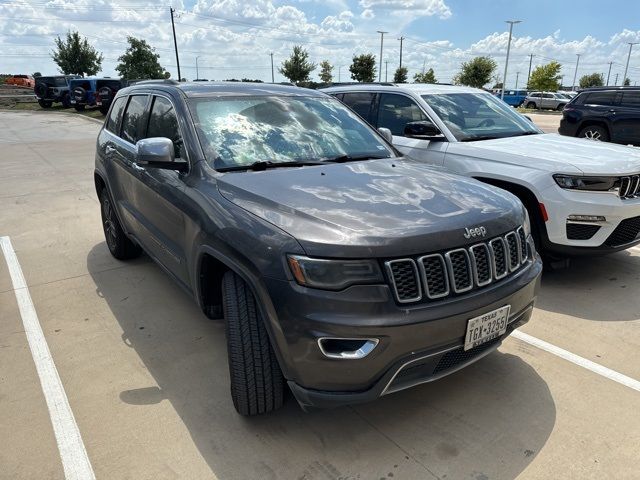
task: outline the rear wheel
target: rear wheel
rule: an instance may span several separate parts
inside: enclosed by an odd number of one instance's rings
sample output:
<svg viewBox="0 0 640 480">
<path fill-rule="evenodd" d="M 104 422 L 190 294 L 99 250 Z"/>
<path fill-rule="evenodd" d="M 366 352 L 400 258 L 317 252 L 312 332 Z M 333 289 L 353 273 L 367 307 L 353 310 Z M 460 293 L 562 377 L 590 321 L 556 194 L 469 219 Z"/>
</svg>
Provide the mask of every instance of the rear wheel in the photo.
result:
<svg viewBox="0 0 640 480">
<path fill-rule="evenodd" d="M 577 137 L 585 138 L 596 141 L 609 141 L 609 135 L 607 129 L 601 126 L 597 125 L 591 125 L 581 129 Z"/>
<path fill-rule="evenodd" d="M 65 108 L 69 108 L 71 105 L 70 100 L 70 96 L 68 93 L 64 93 L 61 99 L 62 106 Z"/>
<path fill-rule="evenodd" d="M 526 106 L 526 108 L 531 109 L 536 109 L 536 103 L 534 102 L 528 102 Z"/>
<path fill-rule="evenodd" d="M 566 105 L 567 104 L 559 104 L 556 108 L 557 111 L 562 111 Z"/>
<path fill-rule="evenodd" d="M 112 201 L 106 188 L 103 188 L 100 193 L 101 214 L 105 239 L 110 252 L 114 257 L 120 260 L 125 260 L 134 258 L 140 255 L 141 251 L 140 247 L 131 241 L 124 232 L 115 213 Z"/>
<path fill-rule="evenodd" d="M 50 101 L 40 99 L 39 101 L 38 99 L 38 104 L 39 104 L 41 108 L 49 108 L 52 106 L 52 102 Z"/>
<path fill-rule="evenodd" d="M 104 115 L 107 115 L 109 109 L 109 105 L 107 105 L 105 106 L 104 104 L 99 107 L 99 111 Z"/>
<path fill-rule="evenodd" d="M 283 406 L 284 388 L 284 379 L 270 342 L 265 326 L 263 317 L 259 309 L 254 295 L 248 285 L 235 273 L 230 271 L 225 273 L 222 283 L 223 292 L 223 307 L 225 319 L 231 388 L 231 394 L 235 408 L 242 415 L 248 416 L 267 413 Z"/>
<path fill-rule="evenodd" d="M 85 109 L 85 105 L 76 105 L 74 106 L 75 110 L 79 112 L 84 110 Z"/>
</svg>

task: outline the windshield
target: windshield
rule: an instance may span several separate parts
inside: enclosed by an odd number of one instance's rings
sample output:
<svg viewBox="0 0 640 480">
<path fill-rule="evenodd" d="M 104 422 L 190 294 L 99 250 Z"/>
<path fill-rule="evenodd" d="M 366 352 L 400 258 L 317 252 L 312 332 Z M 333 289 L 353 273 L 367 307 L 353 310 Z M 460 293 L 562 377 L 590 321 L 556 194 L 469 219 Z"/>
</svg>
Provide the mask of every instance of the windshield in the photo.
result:
<svg viewBox="0 0 640 480">
<path fill-rule="evenodd" d="M 328 160 L 343 156 L 357 158 L 379 158 L 394 157 L 394 153 L 375 132 L 336 99 L 319 97 L 259 96 L 253 97 L 238 97 L 195 98 L 190 100 L 190 106 L 206 159 L 214 168 L 228 168 L 248 166 L 256 162 L 283 163 Z"/>
<path fill-rule="evenodd" d="M 466 141 L 495 138 L 500 138 L 537 133 L 542 133 L 535 125 L 526 118 L 513 110 L 510 106 L 488 93 L 455 93 L 451 94 L 438 94 L 422 95 L 425 101 L 445 124 L 458 141 Z"/>
</svg>

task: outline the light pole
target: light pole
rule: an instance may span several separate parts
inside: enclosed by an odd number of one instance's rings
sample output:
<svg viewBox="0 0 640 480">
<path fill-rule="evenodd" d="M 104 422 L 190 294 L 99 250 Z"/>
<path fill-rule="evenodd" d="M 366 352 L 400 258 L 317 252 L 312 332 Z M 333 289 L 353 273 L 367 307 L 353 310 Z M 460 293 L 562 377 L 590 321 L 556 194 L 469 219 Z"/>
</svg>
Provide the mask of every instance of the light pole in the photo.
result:
<svg viewBox="0 0 640 480">
<path fill-rule="evenodd" d="M 271 64 L 271 71 L 272 83 L 275 83 L 274 76 L 274 72 L 273 55 L 274 55 L 273 52 L 270 52 Z"/>
<path fill-rule="evenodd" d="M 381 82 L 382 62 L 383 48 L 383 44 L 384 34 L 389 32 L 383 31 L 377 31 L 377 33 L 380 33 L 381 37 L 380 49 L 379 64 L 379 77 L 378 82 Z"/>
<path fill-rule="evenodd" d="M 504 99 L 504 93 L 506 86 L 506 81 L 508 66 L 510 51 L 510 47 L 512 36 L 513 25 L 522 22 L 519 20 L 509 20 L 505 22 L 510 24 L 509 33 L 507 52 L 504 71 L 502 86 L 501 93 L 501 99 Z"/>
<path fill-rule="evenodd" d="M 579 61 L 581 54 L 576 54 L 577 58 L 577 60 L 574 75 L 572 86 L 572 91 L 575 91 L 576 82 L 577 74 L 579 63 Z"/>
<path fill-rule="evenodd" d="M 385 60 L 385 82 L 388 82 L 388 65 L 389 61 L 387 60 Z"/>
<path fill-rule="evenodd" d="M 534 56 L 534 54 L 530 54 L 529 57 L 530 55 L 529 71 L 528 69 L 527 83 L 526 88 L 528 88 L 528 86 L 530 78 L 531 71 L 532 65 L 532 60 Z"/>
<path fill-rule="evenodd" d="M 609 66 L 607 78 L 606 86 L 609 86 L 610 75 L 613 62 L 609 62 Z"/>
<path fill-rule="evenodd" d="M 639 43 L 640 42 L 627 42 L 629 45 L 629 51 L 627 60 L 623 77 L 623 85 L 626 80 L 627 76 L 627 73 L 629 65 L 631 53 L 633 45 L 635 45 Z"/>
<path fill-rule="evenodd" d="M 516 93 L 517 95 L 518 83 L 520 72 L 518 72 L 520 71 L 516 72 L 516 82 L 515 87 Z M 503 84 L 503 88 L 504 90 L 504 86 Z"/>
<path fill-rule="evenodd" d="M 201 78 L 199 77 L 199 73 L 198 60 L 200 57 L 201 56 L 196 56 L 196 77 L 197 79 Z"/>
</svg>

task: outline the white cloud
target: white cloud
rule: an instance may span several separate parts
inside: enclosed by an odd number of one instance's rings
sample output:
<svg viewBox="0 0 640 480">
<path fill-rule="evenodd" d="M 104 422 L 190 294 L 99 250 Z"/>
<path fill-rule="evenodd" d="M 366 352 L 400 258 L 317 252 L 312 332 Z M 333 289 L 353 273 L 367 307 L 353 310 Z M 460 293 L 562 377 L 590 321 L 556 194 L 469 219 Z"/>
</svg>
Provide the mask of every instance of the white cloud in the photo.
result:
<svg viewBox="0 0 640 480">
<path fill-rule="evenodd" d="M 393 14 L 401 15 L 409 13 L 415 16 L 438 16 L 442 19 L 449 18 L 452 14 L 451 9 L 445 4 L 444 0 L 360 0 L 359 4 L 363 9 L 383 10 L 391 10 Z"/>
<path fill-rule="evenodd" d="M 338 31 L 347 32 L 353 31 L 354 27 L 353 23 L 351 21 L 354 15 L 351 11 L 346 10 L 342 12 L 336 16 L 327 16 L 321 23 L 321 27 Z"/>
<path fill-rule="evenodd" d="M 370 9 L 366 9 L 361 12 L 360 17 L 367 20 L 372 19 L 375 17 L 375 13 Z"/>
</svg>

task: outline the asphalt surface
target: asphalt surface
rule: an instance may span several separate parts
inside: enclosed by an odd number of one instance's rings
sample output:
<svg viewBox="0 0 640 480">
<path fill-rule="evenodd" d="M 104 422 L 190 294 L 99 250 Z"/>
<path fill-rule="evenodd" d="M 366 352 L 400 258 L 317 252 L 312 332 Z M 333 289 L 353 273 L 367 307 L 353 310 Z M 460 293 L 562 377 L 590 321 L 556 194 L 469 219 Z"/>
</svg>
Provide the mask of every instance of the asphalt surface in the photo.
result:
<svg viewBox="0 0 640 480">
<path fill-rule="evenodd" d="M 0 237 L 10 238 L 27 286 L 14 290 L 6 260 L 0 259 L 0 479 L 60 479 L 66 477 L 51 421 L 61 412 L 50 413 L 35 365 L 48 359 L 32 355 L 27 339 L 28 305 L 17 303 L 28 291 L 94 473 L 97 479 L 442 479 L 638 479 L 638 447 L 640 443 L 640 391 L 513 337 L 506 340 L 499 350 L 470 367 L 440 380 L 363 405 L 305 415 L 290 398 L 283 409 L 265 417 L 245 419 L 235 413 L 230 398 L 223 323 L 206 319 L 193 302 L 147 256 L 127 263 L 112 259 L 104 242 L 92 177 L 95 138 L 100 126 L 75 115 L 0 113 Z M 566 270 L 544 275 L 539 300 L 532 319 L 521 331 L 635 380 L 640 380 L 640 295 L 640 249 L 576 262 Z"/>
</svg>

